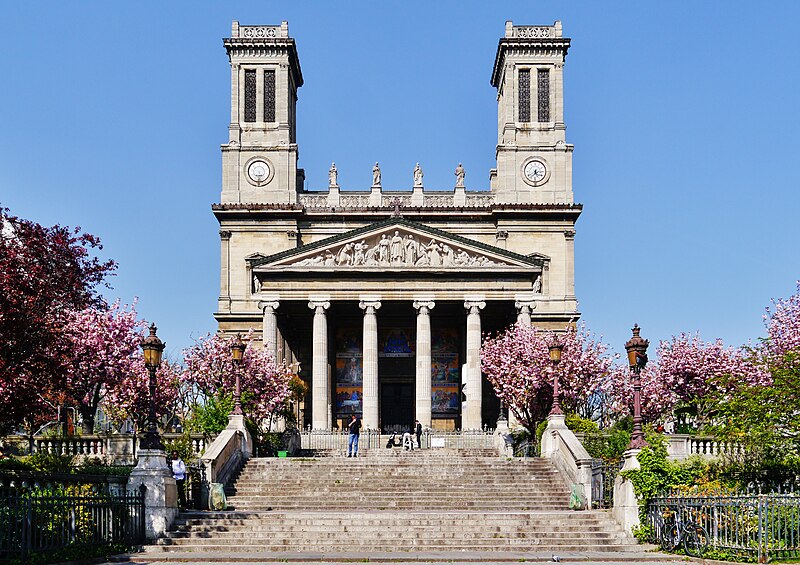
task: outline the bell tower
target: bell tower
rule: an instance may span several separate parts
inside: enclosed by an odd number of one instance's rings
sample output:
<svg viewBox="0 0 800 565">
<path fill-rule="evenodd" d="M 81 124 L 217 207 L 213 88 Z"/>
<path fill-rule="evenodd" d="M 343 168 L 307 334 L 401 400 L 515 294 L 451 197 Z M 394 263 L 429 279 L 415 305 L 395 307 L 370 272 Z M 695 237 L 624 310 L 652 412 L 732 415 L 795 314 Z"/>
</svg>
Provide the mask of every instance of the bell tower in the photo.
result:
<svg viewBox="0 0 800 565">
<path fill-rule="evenodd" d="M 510 21 L 506 21 L 505 35 L 499 42 L 490 84 L 497 88 L 498 112 L 498 144 L 496 150 L 497 168 L 490 173 L 491 187 L 498 203 L 572 203 L 572 145 L 566 143 L 565 132 L 563 94 L 563 67 L 571 39 L 562 37 L 562 26 L 559 20 L 551 26 L 516 26 Z"/>
<path fill-rule="evenodd" d="M 297 190 L 304 184 L 303 171 L 297 169 L 296 116 L 297 91 L 303 82 L 295 41 L 288 35 L 288 22 L 284 21 L 278 26 L 243 26 L 233 20 L 231 37 L 224 40 L 231 67 L 231 113 L 228 143 L 222 146 L 223 173 L 221 203 L 295 203 Z"/>
</svg>

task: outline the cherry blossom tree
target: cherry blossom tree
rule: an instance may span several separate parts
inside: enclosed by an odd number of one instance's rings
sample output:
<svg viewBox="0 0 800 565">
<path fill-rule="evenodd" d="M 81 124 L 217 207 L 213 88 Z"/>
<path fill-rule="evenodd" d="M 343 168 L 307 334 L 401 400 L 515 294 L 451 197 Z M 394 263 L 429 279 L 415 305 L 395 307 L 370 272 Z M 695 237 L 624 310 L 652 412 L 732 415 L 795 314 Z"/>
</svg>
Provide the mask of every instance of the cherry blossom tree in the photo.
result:
<svg viewBox="0 0 800 565">
<path fill-rule="evenodd" d="M 56 346 L 59 339 L 66 312 L 104 304 L 98 290 L 116 267 L 114 261 L 101 261 L 93 254 L 102 248 L 99 239 L 76 228 L 60 226 L 46 227 L 34 222 L 13 216 L 7 208 L 0 208 L 0 431 L 8 431 L 32 416 L 32 412 L 46 406 L 42 401 L 42 393 L 61 369 L 61 360 Z"/>
<path fill-rule="evenodd" d="M 772 300 L 773 308 L 767 308 L 764 318 L 767 329 L 767 337 L 763 343 L 762 352 L 767 361 L 773 365 L 785 366 L 789 368 L 800 369 L 800 281 L 798 281 L 796 293 L 788 298 Z"/>
<path fill-rule="evenodd" d="M 678 400 L 678 396 L 666 384 L 662 378 L 660 368 L 657 362 L 652 361 L 640 372 L 641 390 L 641 410 L 643 421 L 647 423 L 656 423 L 662 421 L 671 414 Z M 606 407 L 610 415 L 614 418 L 622 418 L 633 414 L 633 375 L 627 365 L 616 364 L 610 372 L 608 380 L 603 383 L 603 389 L 606 399 Z"/>
<path fill-rule="evenodd" d="M 291 371 L 283 365 L 276 363 L 273 357 L 260 343 L 253 340 L 253 333 L 251 329 L 246 340 L 248 344 L 243 357 L 241 369 L 235 367 L 231 355 L 230 342 L 218 335 L 210 335 L 199 340 L 197 344 L 184 352 L 185 370 L 182 377 L 184 381 L 199 388 L 207 398 L 219 398 L 233 393 L 235 386 L 236 371 L 241 370 L 240 377 L 242 396 L 242 408 L 247 418 L 259 425 L 270 420 L 273 414 L 290 396 Z"/>
<path fill-rule="evenodd" d="M 603 384 L 608 378 L 615 356 L 608 353 L 608 347 L 600 342 L 593 340 L 584 327 L 577 329 L 571 328 L 562 333 L 539 330 L 534 327 L 518 323 L 494 336 L 485 338 L 481 351 L 482 369 L 500 399 L 514 414 L 524 427 L 533 433 L 536 425 L 546 417 L 553 400 L 553 366 L 549 356 L 549 345 L 556 339 L 563 345 L 561 361 L 557 368 L 559 383 L 561 406 L 569 412 L 580 412 L 592 396 L 603 392 Z"/>
<path fill-rule="evenodd" d="M 116 302 L 108 308 L 91 307 L 78 311 L 67 313 L 61 339 L 63 380 L 55 382 L 57 386 L 77 408 L 82 417 L 86 431 L 93 432 L 96 410 L 107 391 L 116 387 L 123 379 L 128 378 L 138 370 L 141 363 L 140 346 L 147 323 L 138 319 L 134 306 L 125 307 Z"/>
<path fill-rule="evenodd" d="M 109 417 L 116 422 L 123 422 L 127 419 L 132 420 L 140 430 L 147 422 L 149 403 L 149 373 L 141 356 L 136 356 L 132 363 L 131 370 L 120 379 L 106 394 L 103 406 Z M 159 420 L 171 421 L 177 414 L 180 407 L 178 403 L 180 395 L 182 366 L 164 359 L 156 372 L 156 393 L 155 397 L 156 415 Z"/>
<path fill-rule="evenodd" d="M 707 424 L 720 395 L 728 395 L 740 387 L 768 386 L 771 381 L 769 373 L 760 366 L 752 362 L 744 350 L 725 346 L 720 339 L 710 342 L 703 342 L 698 335 L 681 334 L 668 341 L 661 341 L 658 350 L 658 370 L 665 387 L 674 395 L 677 401 L 694 406 L 697 410 L 697 425 L 702 426 Z"/>
</svg>

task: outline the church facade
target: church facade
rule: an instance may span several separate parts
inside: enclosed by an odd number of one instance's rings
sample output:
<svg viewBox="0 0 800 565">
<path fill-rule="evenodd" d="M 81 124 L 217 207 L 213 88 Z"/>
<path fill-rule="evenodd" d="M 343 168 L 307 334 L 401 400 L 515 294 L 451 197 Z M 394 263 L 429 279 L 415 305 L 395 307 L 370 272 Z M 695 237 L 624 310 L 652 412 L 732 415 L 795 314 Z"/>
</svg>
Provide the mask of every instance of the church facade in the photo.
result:
<svg viewBox="0 0 800 565">
<path fill-rule="evenodd" d="M 340 188 L 335 163 L 328 172 L 328 186 L 305 191 L 304 170 L 298 167 L 297 102 L 303 79 L 295 40 L 289 36 L 288 24 L 245 26 L 233 21 L 231 37 L 224 40 L 231 67 L 231 114 L 228 139 L 222 147 L 222 189 L 220 202 L 211 206 L 220 225 L 221 281 L 216 319 L 223 335 L 245 334 L 252 328 L 277 359 L 293 366 L 310 390 L 299 409 L 300 426 L 323 430 L 341 427 L 352 413 L 361 416 L 365 427 L 387 430 L 419 421 L 434 428 L 471 430 L 494 425 L 502 408 L 480 369 L 481 333 L 500 330 L 517 321 L 560 331 L 578 316 L 574 287 L 574 227 L 583 207 L 572 200 L 572 146 L 566 142 L 563 101 L 563 67 L 570 43 L 558 22 L 551 26 L 517 26 L 508 21 L 498 47 L 490 81 L 497 90 L 498 115 L 497 166 L 488 172 L 488 186 L 468 186 L 462 164 L 454 164 L 454 187 L 426 187 L 422 167 L 416 166 L 406 191 L 383 191 L 379 162 L 374 165 L 372 186 Z"/>
</svg>

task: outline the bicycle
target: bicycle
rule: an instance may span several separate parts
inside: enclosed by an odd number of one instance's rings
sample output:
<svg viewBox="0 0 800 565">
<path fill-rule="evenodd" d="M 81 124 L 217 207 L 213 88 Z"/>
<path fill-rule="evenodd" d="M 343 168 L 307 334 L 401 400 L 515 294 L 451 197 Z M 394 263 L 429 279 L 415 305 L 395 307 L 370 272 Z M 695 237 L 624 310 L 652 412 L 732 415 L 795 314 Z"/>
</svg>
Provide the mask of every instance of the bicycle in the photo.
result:
<svg viewBox="0 0 800 565">
<path fill-rule="evenodd" d="M 708 545 L 708 534 L 704 527 L 694 520 L 682 521 L 678 512 L 670 512 L 675 518 L 674 522 L 662 536 L 661 545 L 662 549 L 669 552 L 673 551 L 682 544 L 687 555 L 694 557 L 702 557 Z M 664 526 L 668 525 L 665 520 Z M 665 518 L 668 518 L 665 511 Z"/>
</svg>

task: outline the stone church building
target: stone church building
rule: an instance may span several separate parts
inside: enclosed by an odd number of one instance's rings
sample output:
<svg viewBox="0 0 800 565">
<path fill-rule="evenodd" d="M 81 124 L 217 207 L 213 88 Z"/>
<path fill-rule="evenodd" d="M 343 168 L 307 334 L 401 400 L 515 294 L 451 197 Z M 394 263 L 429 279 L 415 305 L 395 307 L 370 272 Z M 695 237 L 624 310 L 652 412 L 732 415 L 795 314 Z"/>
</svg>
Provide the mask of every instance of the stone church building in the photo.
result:
<svg viewBox="0 0 800 565">
<path fill-rule="evenodd" d="M 571 41 L 563 36 L 560 21 L 551 26 L 517 26 L 507 22 L 489 79 L 497 91 L 498 127 L 495 168 L 488 171 L 488 183 L 468 186 L 462 165 L 454 162 L 454 187 L 425 186 L 422 168 L 416 168 L 405 191 L 383 191 L 379 163 L 374 164 L 372 186 L 339 187 L 335 165 L 330 167 L 328 186 L 304 190 L 304 170 L 298 167 L 296 128 L 298 92 L 304 81 L 295 40 L 288 34 L 288 24 L 244 26 L 234 21 L 230 38 L 224 40 L 231 66 L 231 112 L 228 140 L 222 147 L 222 189 L 220 203 L 211 206 L 220 225 L 221 281 L 216 319 L 223 334 L 246 333 L 251 327 L 278 359 L 294 366 L 310 389 L 299 410 L 301 426 L 322 429 L 338 428 L 354 413 L 362 417 L 364 427 L 385 429 L 410 425 L 415 419 L 436 429 L 475 429 L 495 425 L 501 406 L 480 370 L 481 333 L 497 331 L 519 320 L 542 328 L 561 329 L 578 316 L 574 287 L 574 227 L 583 207 L 572 200 L 572 145 L 566 142 L 563 101 L 563 65 Z M 487 178 L 471 170 L 471 179 Z"/>
</svg>

